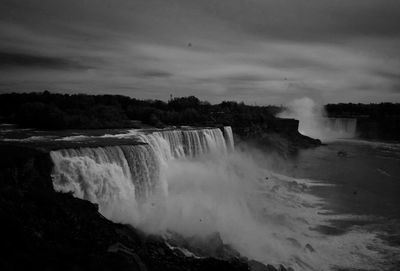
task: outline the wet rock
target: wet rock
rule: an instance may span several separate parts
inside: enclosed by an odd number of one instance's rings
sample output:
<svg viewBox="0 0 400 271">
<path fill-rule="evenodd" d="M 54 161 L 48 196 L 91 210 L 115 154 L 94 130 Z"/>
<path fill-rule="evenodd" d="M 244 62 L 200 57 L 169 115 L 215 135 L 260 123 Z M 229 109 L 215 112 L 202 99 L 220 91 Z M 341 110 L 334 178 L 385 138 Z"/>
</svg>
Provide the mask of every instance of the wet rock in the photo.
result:
<svg viewBox="0 0 400 271">
<path fill-rule="evenodd" d="M 249 270 L 252 271 L 266 271 L 267 269 L 267 267 L 263 264 L 257 261 L 251 260 L 249 263 Z"/>
<path fill-rule="evenodd" d="M 278 271 L 274 266 L 270 265 L 265 265 L 262 263 L 254 260 L 250 260 L 252 261 L 249 261 L 249 270 L 252 271 Z"/>
<path fill-rule="evenodd" d="M 267 265 L 267 271 L 278 271 L 275 267 L 271 265 Z"/>
<path fill-rule="evenodd" d="M 303 246 L 294 238 L 287 238 L 287 239 L 291 244 L 297 248 L 301 248 Z"/>
<path fill-rule="evenodd" d="M 130 260 L 134 260 L 134 261 L 137 266 L 139 271 L 147 271 L 147 269 L 145 265 L 138 255 L 137 254 L 133 252 L 133 250 L 129 248 L 118 242 L 110 246 L 107 251 L 113 253 L 121 253 L 126 255 L 124 256 L 128 256 Z"/>
<path fill-rule="evenodd" d="M 165 255 L 165 253 L 164 249 L 160 247 L 161 248 L 157 248 L 159 249 L 157 250 L 160 255 L 163 256 Z"/>
<path fill-rule="evenodd" d="M 305 249 L 307 251 L 311 252 L 315 252 L 315 250 L 310 244 L 306 244 Z"/>
</svg>

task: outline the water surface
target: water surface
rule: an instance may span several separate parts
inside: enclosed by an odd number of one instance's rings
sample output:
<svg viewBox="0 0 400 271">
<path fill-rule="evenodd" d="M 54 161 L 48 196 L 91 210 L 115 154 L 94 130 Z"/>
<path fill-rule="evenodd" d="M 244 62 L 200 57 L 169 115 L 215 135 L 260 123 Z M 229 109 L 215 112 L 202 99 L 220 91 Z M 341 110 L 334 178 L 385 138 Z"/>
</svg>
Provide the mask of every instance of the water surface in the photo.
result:
<svg viewBox="0 0 400 271">
<path fill-rule="evenodd" d="M 390 246 L 400 247 L 400 144 L 392 143 L 372 142 L 357 140 L 338 140 L 314 149 L 302 150 L 288 164 L 289 168 L 287 174 L 297 178 L 316 180 L 329 185 L 311 187 L 311 192 L 324 199 L 324 207 L 327 211 L 327 215 L 332 216 L 332 226 L 322 226 L 317 229 L 329 235 L 340 235 L 351 230 L 358 229 L 370 232 L 377 232 L 379 237 Z M 400 259 L 388 251 L 382 251 L 387 259 L 388 263 L 393 263 L 400 268 Z"/>
</svg>

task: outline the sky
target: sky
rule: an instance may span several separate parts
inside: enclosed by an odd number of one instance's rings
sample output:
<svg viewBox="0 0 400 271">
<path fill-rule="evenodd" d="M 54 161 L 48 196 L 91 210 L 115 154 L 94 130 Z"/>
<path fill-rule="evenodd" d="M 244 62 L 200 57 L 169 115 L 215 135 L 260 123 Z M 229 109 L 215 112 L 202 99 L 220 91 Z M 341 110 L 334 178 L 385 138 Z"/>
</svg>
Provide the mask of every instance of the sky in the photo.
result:
<svg viewBox="0 0 400 271">
<path fill-rule="evenodd" d="M 63 93 L 120 94 L 142 99 L 155 99 L 168 100 L 171 94 L 175 97 L 193 95 L 213 103 L 226 100 L 243 101 L 249 104 L 265 105 L 270 104 L 285 104 L 291 100 L 306 97 L 325 103 L 348 102 L 400 102 L 400 0 L 394 0 L 64 0 L 0 0 L 0 93 L 38 91 L 46 90 Z"/>
</svg>

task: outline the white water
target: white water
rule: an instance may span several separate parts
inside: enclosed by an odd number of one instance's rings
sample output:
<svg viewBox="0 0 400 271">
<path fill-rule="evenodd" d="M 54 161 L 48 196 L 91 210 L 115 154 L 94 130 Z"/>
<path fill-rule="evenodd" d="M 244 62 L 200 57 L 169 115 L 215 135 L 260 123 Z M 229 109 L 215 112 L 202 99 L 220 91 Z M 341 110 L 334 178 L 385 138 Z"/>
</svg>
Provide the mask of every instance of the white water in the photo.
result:
<svg viewBox="0 0 400 271">
<path fill-rule="evenodd" d="M 355 137 L 356 133 L 357 119 L 353 118 L 324 118 L 322 119 L 324 127 L 327 127 L 329 133 L 329 131 L 330 131 L 334 133 L 337 137 L 346 138 L 351 138 Z"/>
<path fill-rule="evenodd" d="M 308 187 L 316 184 L 305 180 L 300 180 L 276 174 L 263 167 L 260 159 L 254 160 L 249 152 L 234 151 L 232 132 L 227 126 L 223 132 L 219 129 L 158 131 L 136 135 L 145 145 L 71 149 L 50 152 L 55 165 L 53 175 L 54 187 L 57 191 L 72 192 L 75 196 L 99 204 L 100 212 L 112 221 L 129 223 L 148 232 L 164 235 L 171 231 L 187 237 L 206 238 L 217 231 L 224 243 L 228 244 L 245 256 L 269 264 L 283 264 L 299 270 L 325 270 L 336 266 L 365 268 L 374 270 L 380 267 L 380 254 L 370 247 L 383 246 L 374 234 L 355 230 L 344 235 L 329 237 L 311 229 L 316 226 L 329 224 L 327 215 L 322 215 L 320 207 L 322 200 L 307 193 Z"/>
<path fill-rule="evenodd" d="M 299 120 L 299 132 L 305 135 L 325 141 L 330 141 L 341 138 L 354 138 L 356 135 L 356 127 L 357 123 L 356 119 L 350 118 L 327 118 L 322 106 L 318 106 L 311 98 L 301 98 L 293 101 L 286 106 L 286 110 L 278 115 L 278 117 L 285 118 L 293 118 Z"/>
</svg>

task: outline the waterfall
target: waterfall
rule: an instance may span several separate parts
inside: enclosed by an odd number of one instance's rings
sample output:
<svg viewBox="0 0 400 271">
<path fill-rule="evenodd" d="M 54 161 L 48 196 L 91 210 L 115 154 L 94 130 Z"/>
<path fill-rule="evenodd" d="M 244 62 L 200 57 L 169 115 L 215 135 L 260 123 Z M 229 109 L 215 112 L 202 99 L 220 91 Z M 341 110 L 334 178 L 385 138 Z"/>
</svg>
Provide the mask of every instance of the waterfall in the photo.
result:
<svg viewBox="0 0 400 271">
<path fill-rule="evenodd" d="M 286 118 L 293 118 L 299 120 L 299 132 L 310 137 L 317 138 L 325 142 L 345 138 L 354 138 L 356 135 L 356 130 L 357 120 L 352 118 L 326 118 L 326 113 L 323 107 L 317 104 L 311 99 L 307 97 L 295 100 L 287 105 L 287 109 L 280 113 L 277 117 Z"/>
<path fill-rule="evenodd" d="M 218 152 L 226 153 L 228 149 L 233 149 L 233 140 L 232 131 L 230 128 L 226 127 L 223 134 L 220 129 L 216 128 L 202 129 L 198 130 L 194 129 L 186 130 L 172 130 L 156 131 L 149 133 L 138 134 L 137 136 L 142 142 L 150 145 L 157 154 L 165 160 L 176 158 L 188 157 L 193 158 L 207 153 Z M 226 136 L 225 134 L 230 134 Z"/>
<path fill-rule="evenodd" d="M 71 193 L 76 197 L 90 201 L 99 205 L 99 210 L 102 214 L 111 219 L 116 218 L 115 209 L 122 201 L 126 208 L 138 209 L 138 203 L 142 202 L 151 197 L 155 193 L 162 193 L 164 185 L 160 176 L 160 169 L 158 159 L 149 145 L 137 145 L 133 146 L 125 145 L 123 146 L 102 147 L 94 148 L 67 149 L 50 152 L 54 165 L 52 177 L 53 179 L 53 186 L 56 191 L 67 193 Z"/>
<path fill-rule="evenodd" d="M 353 118 L 326 118 L 325 120 L 325 124 L 328 128 L 330 130 L 334 132 L 339 133 L 344 137 L 351 138 L 355 137 L 356 133 L 357 119 Z"/>
<path fill-rule="evenodd" d="M 219 128 L 175 130 L 159 130 L 135 134 L 133 137 L 145 144 L 113 146 L 90 148 L 64 149 L 50 152 L 54 165 L 52 176 L 54 189 L 61 192 L 71 193 L 76 197 L 99 204 L 100 212 L 110 218 L 114 216 L 116 202 L 123 200 L 135 208 L 149 200 L 155 195 L 162 195 L 166 198 L 168 191 L 168 186 L 163 173 L 168 162 L 174 159 L 188 159 L 211 153 L 219 153 L 226 154 L 229 150 L 233 150 L 233 137 L 231 127 L 225 127 L 223 133 Z"/>
<path fill-rule="evenodd" d="M 225 126 L 224 129 L 224 134 L 225 140 L 227 144 L 227 147 L 229 151 L 233 151 L 234 149 L 234 142 L 232 130 L 230 126 Z"/>
</svg>

